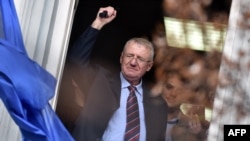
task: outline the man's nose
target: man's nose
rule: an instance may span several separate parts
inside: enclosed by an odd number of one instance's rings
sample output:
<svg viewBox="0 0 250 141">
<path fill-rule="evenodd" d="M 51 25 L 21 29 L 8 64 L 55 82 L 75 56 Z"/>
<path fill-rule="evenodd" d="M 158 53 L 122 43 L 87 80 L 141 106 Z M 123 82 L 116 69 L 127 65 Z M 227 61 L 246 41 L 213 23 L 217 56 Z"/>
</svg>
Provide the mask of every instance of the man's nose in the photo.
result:
<svg viewBox="0 0 250 141">
<path fill-rule="evenodd" d="M 135 58 L 132 58 L 131 62 L 130 60 L 131 64 L 135 65 L 136 63 L 137 65 L 137 58 L 133 57 Z"/>
</svg>

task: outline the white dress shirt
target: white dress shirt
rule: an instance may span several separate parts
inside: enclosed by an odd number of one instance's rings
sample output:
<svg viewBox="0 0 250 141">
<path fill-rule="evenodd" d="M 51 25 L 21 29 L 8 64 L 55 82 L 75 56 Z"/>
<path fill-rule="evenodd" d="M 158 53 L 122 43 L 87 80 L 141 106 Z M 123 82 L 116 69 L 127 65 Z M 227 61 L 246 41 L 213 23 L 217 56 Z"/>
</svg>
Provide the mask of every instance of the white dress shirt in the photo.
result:
<svg viewBox="0 0 250 141">
<path fill-rule="evenodd" d="M 120 73 L 121 83 L 121 89 L 120 106 L 114 113 L 110 120 L 102 138 L 102 141 L 124 141 L 124 137 L 126 125 L 126 105 L 129 94 L 128 86 L 130 86 L 130 83 L 123 77 L 122 73 Z M 138 141 L 144 141 L 146 140 L 146 136 L 145 119 L 144 114 L 143 99 L 143 95 L 142 82 L 141 82 L 136 86 L 136 95 L 138 102 L 139 109 L 140 123 L 140 140 Z"/>
</svg>

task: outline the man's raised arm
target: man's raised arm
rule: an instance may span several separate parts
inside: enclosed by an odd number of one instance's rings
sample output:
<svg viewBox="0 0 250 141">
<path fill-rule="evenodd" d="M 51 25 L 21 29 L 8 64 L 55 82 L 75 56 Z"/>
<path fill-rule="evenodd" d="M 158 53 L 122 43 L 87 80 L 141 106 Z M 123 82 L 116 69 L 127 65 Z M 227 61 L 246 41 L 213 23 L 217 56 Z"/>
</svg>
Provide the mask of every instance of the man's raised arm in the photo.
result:
<svg viewBox="0 0 250 141">
<path fill-rule="evenodd" d="M 72 61 L 76 63 L 84 66 L 88 64 L 89 59 L 91 52 L 100 30 L 107 24 L 111 22 L 116 16 L 116 12 L 117 12 L 113 7 L 109 6 L 107 7 L 102 7 L 99 9 L 95 19 L 92 23 L 91 26 L 86 29 L 83 33 L 76 41 L 72 47 L 69 51 L 69 57 L 70 61 Z"/>
</svg>

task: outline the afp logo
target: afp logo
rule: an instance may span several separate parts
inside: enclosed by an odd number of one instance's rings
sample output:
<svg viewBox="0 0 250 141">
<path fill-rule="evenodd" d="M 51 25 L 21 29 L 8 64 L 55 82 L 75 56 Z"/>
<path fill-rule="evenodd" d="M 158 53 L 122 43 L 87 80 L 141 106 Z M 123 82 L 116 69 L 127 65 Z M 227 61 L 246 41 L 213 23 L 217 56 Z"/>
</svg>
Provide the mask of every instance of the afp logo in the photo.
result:
<svg viewBox="0 0 250 141">
<path fill-rule="evenodd" d="M 230 141 L 228 140 L 232 141 L 230 140 L 235 139 L 233 140 L 238 139 L 241 141 L 249 141 L 250 133 L 250 125 L 224 125 L 224 141 Z"/>
</svg>

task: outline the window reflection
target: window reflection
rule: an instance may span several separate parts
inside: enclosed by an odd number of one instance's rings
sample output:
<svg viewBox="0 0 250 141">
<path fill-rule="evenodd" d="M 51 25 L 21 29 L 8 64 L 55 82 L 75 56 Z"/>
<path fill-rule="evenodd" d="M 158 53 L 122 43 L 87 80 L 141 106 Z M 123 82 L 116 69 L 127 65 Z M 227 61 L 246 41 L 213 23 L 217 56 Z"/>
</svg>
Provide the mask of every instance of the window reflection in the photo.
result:
<svg viewBox="0 0 250 141">
<path fill-rule="evenodd" d="M 168 17 L 164 17 L 164 23 L 166 30 L 166 34 L 167 42 L 169 46 L 182 48 L 187 47 L 195 50 L 204 51 L 208 51 L 215 50 L 222 51 L 225 39 L 227 27 L 227 25 L 221 24 L 216 24 L 208 22 L 203 23 L 196 21 L 189 20 L 179 19 Z"/>
</svg>

